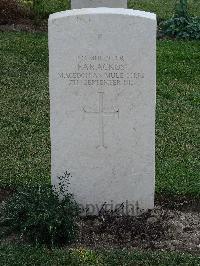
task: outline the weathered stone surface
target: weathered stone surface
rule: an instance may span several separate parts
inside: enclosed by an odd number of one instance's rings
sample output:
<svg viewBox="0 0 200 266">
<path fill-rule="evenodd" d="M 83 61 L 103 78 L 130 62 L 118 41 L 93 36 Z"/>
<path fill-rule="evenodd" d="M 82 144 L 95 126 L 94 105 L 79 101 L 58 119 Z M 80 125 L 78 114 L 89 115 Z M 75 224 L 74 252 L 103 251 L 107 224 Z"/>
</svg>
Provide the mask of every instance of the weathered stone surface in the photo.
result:
<svg viewBox="0 0 200 266">
<path fill-rule="evenodd" d="M 119 8 L 127 8 L 127 0 L 71 0 L 71 9 L 88 8 L 104 7 Z"/>
<path fill-rule="evenodd" d="M 93 214 L 97 214 L 101 208 L 116 209 L 123 205 L 125 214 L 135 214 L 144 209 L 153 208 L 154 204 L 155 147 L 156 52 L 156 18 L 154 14 L 138 11 L 122 9 L 99 8 L 75 10 L 62 12 L 51 15 L 49 21 L 50 88 L 51 116 L 51 151 L 52 183 L 58 186 L 58 177 L 68 170 L 72 176 L 70 180 L 70 191 L 74 193 L 75 199 Z"/>
</svg>

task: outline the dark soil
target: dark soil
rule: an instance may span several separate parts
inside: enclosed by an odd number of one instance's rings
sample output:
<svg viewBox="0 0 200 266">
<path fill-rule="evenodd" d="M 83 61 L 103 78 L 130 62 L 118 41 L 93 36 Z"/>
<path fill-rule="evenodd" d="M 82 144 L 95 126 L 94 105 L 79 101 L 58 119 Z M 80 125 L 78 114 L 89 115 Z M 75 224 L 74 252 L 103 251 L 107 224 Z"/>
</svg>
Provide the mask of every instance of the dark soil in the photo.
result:
<svg viewBox="0 0 200 266">
<path fill-rule="evenodd" d="M 26 12 L 19 3 L 18 0 L 1 0 L 0 3 L 0 24 L 6 24 L 10 22 L 14 22 L 23 17 L 26 15 Z"/>
<path fill-rule="evenodd" d="M 47 20 L 34 21 L 34 20 L 26 18 L 19 18 L 21 19 L 17 19 L 13 24 L 12 20 L 5 24 L 0 24 L 0 31 L 4 31 L 27 32 L 47 32 L 48 26 L 48 24 Z"/>
<path fill-rule="evenodd" d="M 106 215 L 104 216 L 92 219 L 82 219 L 79 223 L 79 237 L 75 246 L 84 246 L 92 248 L 135 248 L 143 250 L 161 250 L 176 251 L 189 252 L 197 254 L 200 254 L 200 212 L 186 212 L 164 208 L 157 205 L 153 211 L 149 211 L 137 217 L 118 217 Z"/>
<path fill-rule="evenodd" d="M 154 209 L 135 217 L 120 216 L 116 214 L 103 213 L 97 217 L 93 217 L 81 218 L 78 223 L 79 233 L 76 243 L 71 246 L 74 247 L 88 247 L 93 249 L 100 248 L 127 248 L 145 250 L 163 250 L 189 252 L 197 254 L 200 254 L 200 213 L 199 209 L 200 199 L 189 199 L 185 197 L 180 198 L 170 197 L 165 198 L 160 196 L 156 200 L 156 205 Z M 13 190 L 0 189 L 0 206 L 14 193 Z M 12 242 L 25 241 L 19 239 L 16 235 L 12 235 L 7 238 L 0 241 L 8 243 Z"/>
<path fill-rule="evenodd" d="M 13 190 L 9 189 L 6 189 L 0 188 L 0 203 L 7 200 L 13 193 Z"/>
</svg>

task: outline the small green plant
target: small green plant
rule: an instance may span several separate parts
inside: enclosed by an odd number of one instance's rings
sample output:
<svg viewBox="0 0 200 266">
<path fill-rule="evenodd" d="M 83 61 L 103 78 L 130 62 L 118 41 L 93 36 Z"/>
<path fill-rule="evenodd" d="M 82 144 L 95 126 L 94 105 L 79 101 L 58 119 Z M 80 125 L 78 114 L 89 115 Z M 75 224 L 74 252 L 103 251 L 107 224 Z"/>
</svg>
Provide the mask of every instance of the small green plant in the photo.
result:
<svg viewBox="0 0 200 266">
<path fill-rule="evenodd" d="M 65 175 L 59 178 L 59 185 L 57 190 L 50 185 L 42 185 L 44 186 L 37 185 L 33 186 L 28 184 L 23 185 L 4 205 L 1 212 L 1 220 L 0 225 L 6 227 L 6 234 L 15 233 L 19 233 L 26 239 L 34 244 L 45 244 L 48 246 L 55 246 L 67 244 L 73 241 L 76 235 L 77 230 L 76 219 L 79 213 L 79 208 L 77 204 L 74 200 L 71 194 L 67 193 L 69 173 L 65 173 Z"/>
<path fill-rule="evenodd" d="M 176 4 L 174 17 L 183 17 L 187 19 L 189 19 L 190 15 L 189 17 L 188 7 L 188 3 L 187 0 L 180 0 L 180 2 Z"/>
<path fill-rule="evenodd" d="M 40 19 L 47 19 L 50 14 L 53 13 L 68 9 L 69 9 L 70 5 L 69 1 L 67 0 L 26 0 L 20 0 L 21 2 L 24 6 L 25 7 L 29 9 L 31 17 L 36 21 Z"/>
<path fill-rule="evenodd" d="M 198 17 L 191 17 L 189 14 L 188 9 L 188 5 L 187 0 L 180 0 L 180 1 L 176 6 L 175 12 L 174 16 L 170 19 L 162 23 L 161 24 L 162 34 L 165 36 L 174 37 L 172 38 L 192 39 L 200 39 L 200 18 Z"/>
</svg>

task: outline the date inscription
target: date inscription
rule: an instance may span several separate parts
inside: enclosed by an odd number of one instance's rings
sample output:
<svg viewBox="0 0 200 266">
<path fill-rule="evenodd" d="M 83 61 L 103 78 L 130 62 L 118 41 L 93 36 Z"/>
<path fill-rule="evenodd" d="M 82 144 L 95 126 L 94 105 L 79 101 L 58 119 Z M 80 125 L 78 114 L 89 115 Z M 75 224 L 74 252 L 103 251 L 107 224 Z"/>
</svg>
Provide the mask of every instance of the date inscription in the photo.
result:
<svg viewBox="0 0 200 266">
<path fill-rule="evenodd" d="M 144 73 L 137 71 L 131 72 L 128 70 L 129 68 L 127 61 L 123 55 L 117 56 L 106 56 L 96 55 L 92 56 L 80 55 L 76 59 L 76 64 L 74 68 L 74 71 L 70 72 L 59 72 L 58 75 L 59 78 L 65 80 L 68 86 L 90 86 L 99 87 L 122 86 L 133 86 L 139 80 L 144 79 Z"/>
</svg>

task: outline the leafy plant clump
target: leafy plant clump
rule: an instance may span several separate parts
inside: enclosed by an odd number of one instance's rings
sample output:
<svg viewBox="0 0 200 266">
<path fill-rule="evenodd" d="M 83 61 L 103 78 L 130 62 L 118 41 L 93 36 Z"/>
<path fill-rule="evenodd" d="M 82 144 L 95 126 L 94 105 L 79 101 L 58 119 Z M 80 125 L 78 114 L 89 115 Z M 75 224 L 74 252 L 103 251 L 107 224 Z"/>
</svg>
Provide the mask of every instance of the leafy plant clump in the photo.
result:
<svg viewBox="0 0 200 266">
<path fill-rule="evenodd" d="M 75 239 L 77 231 L 76 220 L 79 213 L 79 208 L 77 204 L 74 200 L 71 194 L 67 193 L 66 184 L 66 180 L 62 181 L 65 178 L 70 176 L 66 173 L 64 177 L 60 177 L 59 189 L 57 190 L 50 185 L 34 185 L 34 186 L 27 184 L 23 185 L 4 205 L 1 211 L 1 216 L 0 225 L 6 228 L 4 234 L 19 233 L 25 239 L 36 245 L 41 244 L 45 244 L 48 246 L 58 246 L 71 243 Z"/>
<path fill-rule="evenodd" d="M 175 12 L 174 16 L 170 19 L 162 23 L 161 24 L 162 34 L 165 36 L 174 37 L 172 38 L 190 39 L 194 39 L 199 40 L 200 38 L 200 17 L 191 17 L 188 11 L 188 5 L 187 0 L 180 0 L 180 1 L 176 6 Z"/>
</svg>

